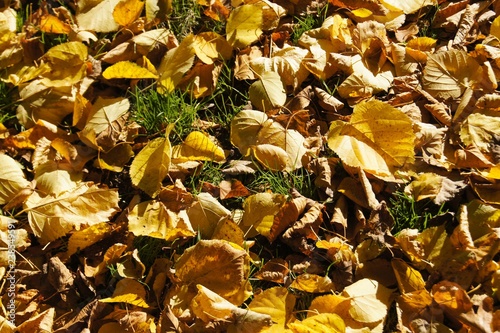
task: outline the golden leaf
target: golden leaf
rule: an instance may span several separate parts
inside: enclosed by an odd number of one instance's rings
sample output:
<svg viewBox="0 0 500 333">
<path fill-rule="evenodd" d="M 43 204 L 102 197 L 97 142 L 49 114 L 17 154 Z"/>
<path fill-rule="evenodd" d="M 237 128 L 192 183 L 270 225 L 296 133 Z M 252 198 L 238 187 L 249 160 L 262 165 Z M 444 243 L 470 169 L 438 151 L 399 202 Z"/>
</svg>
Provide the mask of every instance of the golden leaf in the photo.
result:
<svg viewBox="0 0 500 333">
<path fill-rule="evenodd" d="M 225 155 L 223 149 L 218 146 L 204 133 L 197 131 L 192 131 L 186 138 L 183 143 L 172 148 L 172 161 L 175 163 L 180 163 L 188 161 L 210 161 L 221 162 L 225 161 Z"/>
<path fill-rule="evenodd" d="M 250 268 L 250 258 L 245 250 L 234 244 L 220 240 L 200 240 L 197 244 L 185 250 L 175 264 L 176 270 L 176 275 L 182 283 L 193 286 L 197 284 L 202 284 L 207 288 L 223 297 L 230 302 L 236 305 L 242 304 L 252 293 L 252 288 L 248 280 Z"/>
<path fill-rule="evenodd" d="M 3 153 L 0 153 L 0 163 L 1 167 L 0 176 L 0 206 L 8 202 L 14 198 L 21 190 L 28 187 L 30 183 L 26 178 L 22 170 L 22 165 L 9 156 Z"/>
<path fill-rule="evenodd" d="M 114 292 L 112 296 L 107 298 L 100 299 L 99 301 L 105 303 L 126 303 L 131 305 L 138 306 L 144 308 L 149 308 L 149 306 L 145 300 L 146 296 L 146 291 L 143 285 L 139 282 L 133 279 L 129 278 L 125 278 L 117 282 Z"/>
<path fill-rule="evenodd" d="M 305 273 L 300 275 L 294 280 L 290 286 L 292 288 L 311 293 L 323 293 L 335 291 L 335 287 L 330 278 L 326 276 L 321 276 L 314 274 Z"/>
<path fill-rule="evenodd" d="M 47 33 L 64 34 L 69 34 L 71 30 L 70 26 L 66 23 L 61 21 L 55 16 L 48 14 L 41 16 L 40 23 L 40 30 Z"/>
<path fill-rule="evenodd" d="M 157 138 L 149 142 L 136 156 L 132 162 L 130 169 L 130 175 L 132 182 L 132 184 L 138 187 L 149 195 L 154 198 L 159 192 L 162 184 L 161 183 L 168 173 L 171 159 L 171 146 L 168 135 L 173 126 L 172 124 L 167 127 L 165 138 Z"/>
<path fill-rule="evenodd" d="M 138 65 L 138 64 L 128 61 L 120 61 L 107 68 L 102 74 L 104 78 L 108 79 L 156 79 L 159 77 L 147 69 Z"/>
<path fill-rule="evenodd" d="M 343 319 L 339 315 L 331 313 L 325 313 L 317 315 L 308 318 L 302 321 L 298 321 L 288 324 L 289 328 L 295 333 L 321 333 L 325 332 L 338 333 L 344 333 L 346 328 Z"/>
<path fill-rule="evenodd" d="M 134 22 L 135 20 L 139 18 L 142 11 L 144 7 L 144 2 L 137 0 L 121 0 L 114 8 L 113 13 L 113 17 L 116 23 L 122 26 L 127 26 Z"/>
<path fill-rule="evenodd" d="M 410 118 L 401 111 L 380 101 L 374 100 L 357 104 L 355 108 L 349 123 L 334 121 L 330 127 L 328 138 L 328 146 L 336 152 L 345 164 L 352 167 L 361 167 L 364 171 L 380 177 L 392 177 L 397 170 L 414 161 L 414 148 L 415 136 Z"/>
</svg>

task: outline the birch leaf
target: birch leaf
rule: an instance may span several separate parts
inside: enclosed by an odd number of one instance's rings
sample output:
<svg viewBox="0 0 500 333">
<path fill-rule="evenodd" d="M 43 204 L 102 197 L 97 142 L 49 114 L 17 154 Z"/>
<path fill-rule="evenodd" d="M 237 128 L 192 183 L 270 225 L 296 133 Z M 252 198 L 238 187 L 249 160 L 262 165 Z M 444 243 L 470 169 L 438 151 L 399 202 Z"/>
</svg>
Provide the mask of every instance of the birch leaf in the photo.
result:
<svg viewBox="0 0 500 333">
<path fill-rule="evenodd" d="M 361 167 L 364 171 L 380 177 L 388 177 L 393 176 L 396 170 L 414 161 L 414 147 L 415 135 L 413 131 L 411 119 L 401 111 L 381 101 L 374 100 L 357 104 L 351 117 L 350 122 L 334 121 L 331 126 L 328 136 L 328 146 L 335 151 L 346 165 L 353 167 Z"/>
<path fill-rule="evenodd" d="M 73 230 L 78 230 L 102 222 L 108 221 L 113 214 L 119 211 L 118 202 L 118 191 L 115 189 L 109 189 L 104 187 L 100 187 L 91 183 L 83 183 L 71 191 L 65 192 L 58 197 L 50 195 L 41 198 L 39 193 L 35 192 L 29 197 L 24 206 L 25 210 L 28 214 L 29 224 L 35 236 L 39 237 L 41 243 L 46 243 L 64 236 L 69 232 Z"/>
</svg>

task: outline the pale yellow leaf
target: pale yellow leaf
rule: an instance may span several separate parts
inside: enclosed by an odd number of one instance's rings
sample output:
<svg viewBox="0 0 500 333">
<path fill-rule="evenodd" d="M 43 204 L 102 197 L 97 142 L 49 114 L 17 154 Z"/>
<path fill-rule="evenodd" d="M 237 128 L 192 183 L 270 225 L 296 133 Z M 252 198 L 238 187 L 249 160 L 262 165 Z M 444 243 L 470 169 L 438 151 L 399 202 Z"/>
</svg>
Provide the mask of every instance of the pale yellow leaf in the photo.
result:
<svg viewBox="0 0 500 333">
<path fill-rule="evenodd" d="M 245 4 L 234 9 L 231 13 L 227 21 L 226 30 L 227 39 L 233 48 L 243 48 L 258 40 L 258 39 L 262 33 L 263 21 L 263 7 L 261 3 L 255 3 L 253 4 Z"/>
<path fill-rule="evenodd" d="M 0 166 L 1 164 L 0 173 L 0 205 L 7 203 L 11 200 L 23 189 L 28 187 L 30 183 L 26 178 L 22 170 L 22 165 L 9 156 L 3 153 L 0 153 Z"/>
<path fill-rule="evenodd" d="M 281 171 L 285 169 L 287 165 L 288 159 L 288 155 L 285 150 L 280 147 L 274 145 L 268 144 L 261 144 L 252 147 L 252 151 L 255 158 L 267 169 L 275 171 Z"/>
<path fill-rule="evenodd" d="M 188 217 L 184 211 L 175 213 L 167 209 L 161 202 L 155 201 L 148 201 L 137 204 L 131 211 L 128 216 L 128 229 L 136 236 L 146 236 L 163 239 L 169 241 L 173 241 L 178 238 L 189 237 L 195 236 L 195 233 L 191 225 Z"/>
<path fill-rule="evenodd" d="M 174 125 L 169 125 L 166 131 L 166 137 L 153 139 L 138 153 L 132 162 L 130 169 L 130 175 L 132 182 L 132 184 L 138 187 L 152 197 L 154 197 L 159 193 L 163 179 L 167 176 L 170 167 L 171 153 L 171 146 L 168 135 L 173 126 Z"/>
<path fill-rule="evenodd" d="M 110 32 L 119 30 L 119 24 L 114 20 L 113 14 L 115 7 L 123 0 L 104 0 L 102 1 L 88 0 L 77 1 L 78 6 L 77 7 L 76 19 L 79 27 L 84 30 L 89 30 L 97 32 Z"/>
<path fill-rule="evenodd" d="M 28 214 L 28 218 L 32 231 L 40 240 L 40 242 L 45 243 L 52 241 L 65 235 L 72 230 L 78 230 L 102 222 L 108 221 L 112 215 L 119 211 L 118 200 L 118 193 L 117 189 L 109 189 L 105 187 L 100 187 L 90 182 L 79 184 L 76 188 L 57 197 L 51 195 L 41 196 L 39 192 L 34 192 L 25 203 L 24 208 Z"/>
<path fill-rule="evenodd" d="M 490 27 L 490 34 L 494 36 L 499 39 L 500 39 L 500 16 L 497 16 L 493 21 Z"/>
<path fill-rule="evenodd" d="M 334 121 L 331 125 L 328 137 L 328 144 L 331 149 L 336 152 L 345 164 L 352 167 L 360 167 L 367 172 L 382 177 L 392 177 L 397 169 L 403 168 L 407 164 L 412 163 L 414 159 L 414 146 L 415 136 L 411 119 L 401 111 L 381 101 L 375 100 L 359 103 L 355 108 L 349 123 Z"/>
<path fill-rule="evenodd" d="M 52 332 L 56 313 L 55 308 L 52 307 L 40 313 L 35 315 L 27 320 L 24 321 L 17 327 L 16 332 L 22 333 L 43 332 Z"/>
<path fill-rule="evenodd" d="M 216 199 L 210 193 L 200 193 L 196 196 L 196 200 L 188 210 L 187 213 L 191 222 L 193 230 L 199 231 L 202 238 L 211 238 L 219 221 L 224 218 L 230 215 L 230 211 L 226 208 Z"/>
<path fill-rule="evenodd" d="M 120 61 L 107 68 L 102 74 L 104 78 L 108 79 L 156 79 L 157 75 L 145 68 L 140 66 L 135 63 L 128 61 Z"/>
<path fill-rule="evenodd" d="M 194 160 L 197 161 L 210 161 L 221 162 L 225 161 L 225 155 L 223 149 L 215 144 L 206 134 L 198 131 L 192 131 L 181 144 L 173 147 L 172 150 L 172 162 L 177 163 Z"/>
<path fill-rule="evenodd" d="M 492 154 L 494 149 L 493 142 L 497 141 L 500 136 L 500 117 L 495 117 L 486 115 L 479 113 L 473 113 L 468 116 L 461 125 L 460 134 L 460 138 L 465 145 L 474 145 L 480 149 L 484 153 Z"/>
<path fill-rule="evenodd" d="M 423 88 L 433 96 L 439 98 L 445 99 L 450 98 L 458 98 L 464 93 L 467 88 L 472 88 L 477 84 L 482 74 L 482 70 L 478 62 L 464 51 L 452 49 L 451 50 L 429 55 L 423 74 L 422 81 Z"/>
<path fill-rule="evenodd" d="M 345 288 L 341 295 L 347 297 L 351 297 L 351 308 L 349 309 L 349 313 L 352 317 L 355 320 L 362 323 L 371 323 L 381 321 L 386 317 L 390 303 L 389 302 L 393 291 L 380 284 L 378 281 L 365 278 L 354 283 Z"/>
<path fill-rule="evenodd" d="M 182 283 L 190 285 L 194 287 L 197 284 L 201 284 L 233 304 L 239 306 L 252 294 L 252 288 L 248 280 L 250 269 L 250 257 L 244 249 L 232 243 L 220 240 L 200 240 L 197 244 L 185 250 L 175 265 L 176 271 L 176 275 Z"/>
<path fill-rule="evenodd" d="M 230 135 L 231 143 L 239 149 L 244 156 L 248 156 L 250 153 L 250 147 L 256 144 L 256 138 L 264 123 L 268 120 L 268 116 L 264 112 L 253 110 L 243 110 L 236 115 L 231 122 Z"/>
<path fill-rule="evenodd" d="M 249 98 L 253 105 L 258 109 L 263 111 L 267 111 L 284 105 L 286 101 L 286 92 L 283 83 L 279 74 L 272 71 L 264 73 L 259 79 L 250 86 L 249 91 Z"/>
<path fill-rule="evenodd" d="M 58 196 L 63 192 L 68 191 L 76 187 L 83 178 L 83 172 L 73 170 L 70 165 L 53 161 L 49 161 L 39 165 L 35 169 L 35 179 L 37 183 L 37 188 L 47 194 Z"/>
</svg>

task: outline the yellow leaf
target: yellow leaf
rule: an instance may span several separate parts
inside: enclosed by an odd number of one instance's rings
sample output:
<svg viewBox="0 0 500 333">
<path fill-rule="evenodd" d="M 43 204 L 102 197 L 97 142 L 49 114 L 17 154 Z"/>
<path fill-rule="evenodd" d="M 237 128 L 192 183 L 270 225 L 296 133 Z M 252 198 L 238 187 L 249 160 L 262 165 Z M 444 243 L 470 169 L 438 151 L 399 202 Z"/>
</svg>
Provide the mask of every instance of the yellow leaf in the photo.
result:
<svg viewBox="0 0 500 333">
<path fill-rule="evenodd" d="M 115 7 L 123 0 L 104 0 L 100 1 L 90 0 L 82 0 L 77 2 L 76 20 L 80 29 L 85 30 L 89 30 L 97 32 L 110 32 L 119 30 L 119 24 L 114 20 L 113 14 Z"/>
<path fill-rule="evenodd" d="M 284 105 L 287 97 L 284 85 L 279 74 L 275 72 L 270 71 L 265 73 L 255 82 L 249 87 L 249 98 L 253 105 L 258 109 L 263 111 L 267 111 Z"/>
<path fill-rule="evenodd" d="M 146 236 L 164 239 L 168 241 L 172 241 L 178 238 L 191 237 L 195 236 L 195 233 L 185 212 L 181 213 L 175 213 L 167 209 L 161 202 L 155 201 L 147 201 L 137 204 L 130 212 L 128 218 L 128 229 L 136 236 Z"/>
<path fill-rule="evenodd" d="M 294 295 L 288 291 L 288 289 L 284 287 L 273 287 L 265 290 L 261 293 L 256 295 L 248 306 L 249 310 L 259 313 L 269 315 L 272 319 L 280 328 L 284 329 L 286 325 L 293 317 L 293 311 L 296 300 Z"/>
<path fill-rule="evenodd" d="M 335 287 L 330 278 L 326 276 L 323 277 L 315 274 L 304 273 L 300 275 L 294 280 L 290 286 L 292 288 L 311 293 L 320 293 L 331 292 L 335 290 Z"/>
<path fill-rule="evenodd" d="M 246 4 L 236 8 L 232 11 L 227 21 L 226 30 L 227 39 L 233 48 L 243 48 L 258 40 L 258 39 L 262 33 L 263 17 L 263 6 L 258 3 L 254 4 Z"/>
<path fill-rule="evenodd" d="M 176 275 L 183 284 L 187 284 L 193 286 L 197 284 L 201 284 L 233 304 L 239 306 L 252 294 L 252 288 L 248 280 L 250 269 L 250 258 L 245 250 L 234 244 L 220 240 L 200 240 L 197 244 L 185 250 L 175 265 L 176 269 Z"/>
<path fill-rule="evenodd" d="M 264 192 L 249 196 L 244 202 L 243 207 L 244 211 L 242 225 L 247 228 L 253 227 L 263 235 L 269 235 L 272 225 L 273 227 L 274 218 L 286 201 L 286 197 L 284 195 Z"/>
<path fill-rule="evenodd" d="M 393 291 L 380 284 L 375 280 L 367 279 L 365 278 L 354 283 L 345 288 L 341 295 L 348 297 L 351 297 L 351 308 L 349 309 L 349 313 L 352 317 L 355 320 L 362 323 L 372 323 L 382 321 L 387 315 L 390 299 Z"/>
<path fill-rule="evenodd" d="M 327 294 L 329 295 L 318 296 L 313 299 L 309 308 L 310 314 L 319 313 L 339 313 L 340 308 L 350 308 L 350 298 L 335 294 Z"/>
<path fill-rule="evenodd" d="M 223 218 L 230 216 L 230 211 L 221 204 L 210 193 L 200 193 L 196 196 L 196 200 L 188 210 L 187 213 L 191 222 L 193 229 L 199 231 L 201 238 L 211 238 L 219 221 Z"/>
<path fill-rule="evenodd" d="M 328 146 L 335 151 L 346 165 L 353 167 L 361 167 L 364 171 L 380 177 L 392 177 L 397 170 L 414 161 L 414 146 L 415 136 L 410 118 L 401 111 L 380 101 L 375 100 L 367 102 L 363 102 L 356 105 L 349 123 L 334 121 L 331 126 L 328 136 Z"/>
<path fill-rule="evenodd" d="M 128 61 L 120 61 L 109 67 L 102 73 L 103 77 L 109 80 L 110 79 L 157 79 L 157 75 L 145 68 L 140 66 L 135 63 Z"/>
<path fill-rule="evenodd" d="M 492 23 L 490 27 L 490 34 L 496 37 L 496 38 L 500 39 L 500 16 L 497 16 Z"/>
<path fill-rule="evenodd" d="M 228 42 L 223 37 L 218 34 L 214 32 L 203 32 L 196 35 L 193 43 L 193 47 L 197 56 L 203 63 L 208 64 L 212 64 L 216 60 L 220 58 L 223 60 L 229 60 L 232 55 L 232 49 Z"/>
<path fill-rule="evenodd" d="M 119 143 L 110 150 L 106 152 L 99 151 L 98 157 L 96 161 L 98 166 L 102 169 L 110 170 L 116 172 L 121 172 L 125 166 L 128 162 L 134 155 L 132 148 L 128 143 Z"/>
<path fill-rule="evenodd" d="M 38 314 L 34 315 L 29 319 L 24 321 L 17 327 L 16 332 L 22 333 L 41 332 L 51 332 L 53 329 L 53 325 L 56 313 L 55 308 L 48 308 L 48 309 Z"/>
<path fill-rule="evenodd" d="M 210 161 L 221 162 L 225 161 L 225 155 L 223 149 L 218 146 L 204 133 L 197 131 L 192 131 L 186 138 L 183 143 L 172 148 L 172 161 L 175 163 L 181 163 L 187 161 Z"/>
<path fill-rule="evenodd" d="M 241 246 L 244 242 L 244 234 L 239 225 L 229 218 L 222 218 L 217 224 L 212 235 L 211 239 L 216 239 L 225 240 L 237 244 Z"/>
<path fill-rule="evenodd" d="M 161 93 L 171 93 L 181 81 L 183 76 L 193 65 L 195 57 L 194 40 L 194 36 L 191 34 L 184 38 L 179 46 L 169 50 L 163 58 L 158 68 L 158 72 L 160 76 L 158 80 L 158 86 L 157 91 Z"/>
<path fill-rule="evenodd" d="M 173 127 L 172 124 L 167 127 L 165 138 L 157 138 L 149 142 L 136 156 L 132 162 L 130 169 L 130 175 L 132 182 L 132 184 L 138 187 L 149 195 L 154 198 L 159 193 L 163 179 L 167 176 L 170 167 L 171 153 L 171 145 L 168 136 L 169 133 Z"/>
<path fill-rule="evenodd" d="M 114 8 L 113 13 L 113 17 L 116 23 L 122 26 L 127 26 L 132 23 L 139 18 L 142 11 L 144 7 L 144 2 L 137 0 L 121 0 Z"/>
<path fill-rule="evenodd" d="M 138 306 L 144 308 L 149 308 L 149 306 L 145 300 L 146 296 L 146 291 L 143 285 L 139 282 L 133 279 L 129 278 L 124 278 L 117 283 L 114 291 L 112 297 L 101 299 L 98 301 L 105 303 L 126 303 L 131 305 Z"/>
<path fill-rule="evenodd" d="M 282 148 L 271 144 L 261 144 L 252 147 L 252 151 L 255 158 L 264 166 L 269 170 L 276 171 L 281 171 L 285 169 L 287 165 L 288 159 L 288 155 L 286 151 Z"/>
<path fill-rule="evenodd" d="M 87 74 L 87 64 L 84 62 L 87 60 L 88 52 L 87 46 L 80 42 L 67 42 L 53 47 L 43 55 L 43 59 L 50 65 L 50 71 L 43 73 L 41 83 L 47 87 L 57 87 L 70 86 L 82 80 Z"/>
<path fill-rule="evenodd" d="M 412 267 L 403 260 L 398 258 L 391 259 L 391 264 L 397 279 L 400 292 L 404 294 L 415 291 L 425 289 L 425 283 L 420 272 Z"/>
<path fill-rule="evenodd" d="M 451 98 L 460 98 L 467 88 L 473 88 L 480 78 L 482 74 L 482 70 L 478 62 L 464 51 L 460 50 L 452 49 L 451 50 L 429 55 L 426 65 L 423 72 L 422 83 L 425 90 L 435 97 L 444 99 Z"/>
<path fill-rule="evenodd" d="M 55 161 L 50 161 L 36 166 L 35 171 L 35 179 L 37 183 L 37 188 L 47 194 L 58 196 L 63 192 L 71 190 L 76 187 L 83 178 L 83 172 L 73 170 L 69 164 L 70 163 L 59 163 Z"/>
<path fill-rule="evenodd" d="M 112 227 L 109 223 L 103 222 L 94 225 L 90 227 L 83 230 L 77 231 L 70 236 L 68 243 L 68 249 L 66 253 L 68 257 L 92 245 L 105 238 L 112 231 Z"/>
<path fill-rule="evenodd" d="M 250 147 L 256 144 L 256 138 L 264 123 L 268 120 L 268 116 L 264 112 L 253 110 L 243 110 L 236 115 L 231 122 L 230 137 L 232 144 L 237 147 L 244 156 L 248 156 L 250 153 Z"/>
<path fill-rule="evenodd" d="M 0 206 L 8 202 L 14 198 L 21 190 L 28 187 L 30 183 L 25 177 L 24 173 L 23 173 L 21 164 L 20 164 L 12 158 L 4 153 L 0 153 L 0 163 L 1 167 L 0 172 Z"/>
<path fill-rule="evenodd" d="M 461 125 L 460 134 L 460 138 L 465 145 L 474 145 L 480 149 L 484 153 L 491 154 L 495 154 L 494 151 L 496 146 L 492 144 L 500 135 L 500 117 L 495 117 L 486 115 L 479 113 L 473 113 L 466 118 Z"/>
<path fill-rule="evenodd" d="M 191 308 L 195 316 L 206 323 L 223 321 L 230 323 L 227 329 L 230 332 L 260 332 L 263 328 L 271 326 L 272 322 L 271 317 L 267 314 L 258 313 L 251 310 L 239 308 L 211 290 L 201 285 L 197 285 L 198 292 L 191 302 Z"/>
<path fill-rule="evenodd" d="M 115 189 L 109 189 L 105 187 L 100 187 L 90 182 L 80 184 L 71 191 L 65 192 L 58 196 L 49 195 L 42 197 L 38 192 L 34 192 L 28 199 L 25 204 L 25 210 L 28 214 L 28 219 L 33 233 L 39 238 L 41 243 L 46 243 L 62 237 L 72 230 L 79 230 L 84 227 L 93 225 L 101 222 L 108 221 L 111 216 L 119 210 L 118 201 L 118 191 Z"/>
<path fill-rule="evenodd" d="M 41 16 L 40 23 L 40 30 L 47 33 L 64 34 L 69 34 L 71 30 L 70 26 L 66 23 L 61 21 L 55 16 L 48 14 Z"/>
<path fill-rule="evenodd" d="M 344 333 L 346 328 L 343 319 L 339 315 L 331 313 L 325 313 L 317 315 L 307 318 L 301 322 L 297 321 L 289 324 L 289 328 L 295 333 L 322 333 L 326 332 L 335 333 Z"/>
<path fill-rule="evenodd" d="M 405 187 L 405 193 L 412 196 L 417 201 L 427 199 L 431 199 L 435 204 L 440 205 L 454 198 L 456 194 L 458 194 L 465 185 L 464 181 L 457 181 L 455 182 L 448 178 L 434 173 L 423 173 L 415 177 L 415 178 L 410 184 Z"/>
</svg>

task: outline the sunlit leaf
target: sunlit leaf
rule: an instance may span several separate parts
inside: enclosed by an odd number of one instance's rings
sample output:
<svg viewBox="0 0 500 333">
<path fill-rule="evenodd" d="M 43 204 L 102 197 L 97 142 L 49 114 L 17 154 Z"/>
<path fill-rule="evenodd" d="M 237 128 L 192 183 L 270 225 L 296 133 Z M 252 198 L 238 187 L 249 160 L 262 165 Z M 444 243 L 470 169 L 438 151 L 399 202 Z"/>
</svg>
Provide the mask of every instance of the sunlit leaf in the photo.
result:
<svg viewBox="0 0 500 333">
<path fill-rule="evenodd" d="M 195 233 L 185 212 L 177 214 L 167 209 L 161 202 L 155 201 L 147 201 L 138 204 L 131 210 L 128 219 L 128 227 L 130 232 L 137 236 L 146 236 L 163 239 L 168 241 L 172 241 L 178 238 L 187 237 L 191 237 L 195 235 Z"/>
<path fill-rule="evenodd" d="M 349 309 L 349 313 L 355 321 L 365 323 L 373 323 L 384 319 L 387 315 L 389 304 L 389 300 L 393 291 L 385 287 L 374 280 L 368 279 L 362 279 L 350 285 L 344 289 L 342 295 L 345 296 L 351 297 L 351 308 Z"/>
<path fill-rule="evenodd" d="M 0 173 L 0 204 L 4 204 L 8 202 L 13 199 L 16 194 L 23 189 L 28 187 L 30 183 L 26 178 L 22 170 L 22 166 L 12 158 L 6 154 L 0 153 L 0 164 L 2 167 Z"/>
<path fill-rule="evenodd" d="M 248 306 L 249 309 L 255 312 L 270 315 L 272 319 L 280 328 L 284 329 L 286 324 L 293 316 L 293 310 L 296 300 L 293 294 L 288 291 L 287 288 L 281 287 L 272 287 L 255 296 Z"/>
<path fill-rule="evenodd" d="M 77 9 L 76 18 L 79 27 L 85 30 L 92 30 L 96 32 L 110 32 L 119 30 L 119 24 L 114 20 L 113 13 L 115 8 L 122 0 L 104 0 L 102 1 L 88 0 L 78 1 L 78 5 Z"/>
<path fill-rule="evenodd" d="M 137 0 L 122 0 L 115 6 L 112 14 L 115 22 L 122 26 L 127 26 L 132 23 L 137 19 L 138 19 L 144 7 L 144 2 Z"/>
<path fill-rule="evenodd" d="M 410 118 L 399 110 L 377 100 L 359 103 L 355 108 L 349 123 L 334 121 L 331 126 L 328 136 L 328 146 L 335 151 L 346 165 L 354 167 L 360 167 L 369 173 L 383 177 L 389 177 L 399 168 L 414 161 L 414 146 L 415 136 Z"/>
<path fill-rule="evenodd" d="M 201 284 L 231 302 L 232 304 L 239 305 L 252 294 L 252 288 L 248 280 L 250 259 L 246 251 L 235 244 L 220 240 L 200 240 L 197 244 L 185 250 L 176 263 L 176 275 L 182 283 L 192 285 Z"/>
<path fill-rule="evenodd" d="M 149 142 L 136 156 L 132 162 L 130 169 L 130 176 L 133 184 L 141 189 L 152 197 L 156 196 L 160 190 L 163 179 L 167 176 L 170 165 L 171 155 L 171 145 L 167 135 L 174 126 L 169 126 L 167 129 L 165 138 L 157 138 Z"/>
<path fill-rule="evenodd" d="M 61 21 L 60 19 L 55 16 L 48 14 L 42 16 L 40 22 L 40 30 L 48 33 L 63 34 L 69 34 L 71 30 L 70 26 L 66 23 Z"/>
<path fill-rule="evenodd" d="M 138 306 L 144 308 L 148 308 L 149 306 L 145 300 L 146 296 L 146 291 L 143 285 L 139 282 L 133 279 L 126 278 L 119 281 L 118 282 L 112 296 L 107 298 L 100 299 L 99 301 L 105 303 L 126 303 L 131 305 Z"/>
<path fill-rule="evenodd" d="M 25 209 L 28 214 L 29 223 L 34 234 L 44 243 L 52 241 L 65 235 L 72 230 L 76 230 L 102 222 L 108 221 L 111 216 L 119 210 L 118 205 L 118 193 L 116 189 L 109 189 L 104 187 L 100 187 L 91 183 L 82 183 L 70 192 L 65 192 L 58 196 L 47 195 L 42 197 L 39 193 L 35 192 L 29 197 L 25 204 Z"/>
<path fill-rule="evenodd" d="M 109 235 L 112 230 L 111 224 L 104 222 L 93 225 L 88 228 L 74 232 L 70 237 L 68 243 L 68 249 L 66 255 L 70 256 L 74 254 L 78 251 L 84 250 L 86 248 L 96 243 L 104 238 Z"/>
<path fill-rule="evenodd" d="M 196 196 L 196 200 L 190 207 L 187 212 L 193 228 L 193 230 L 200 232 L 200 236 L 204 238 L 211 238 L 218 224 L 221 219 L 230 216 L 230 211 L 209 193 L 200 193 Z"/>
<path fill-rule="evenodd" d="M 289 324 L 289 328 L 295 333 L 320 333 L 324 332 L 339 333 L 344 333 L 346 328 L 343 319 L 339 315 L 331 313 L 325 313 L 317 315 L 308 318 L 302 321 L 297 321 Z"/>
<path fill-rule="evenodd" d="M 172 159 L 176 163 L 194 160 L 210 161 L 221 162 L 225 160 L 225 155 L 223 150 L 218 146 L 204 133 L 197 131 L 192 131 L 181 144 L 172 148 Z"/>
<path fill-rule="evenodd" d="M 171 93 L 180 82 L 185 73 L 191 68 L 194 62 L 195 55 L 194 42 L 194 35 L 189 35 L 184 38 L 180 45 L 174 48 L 169 50 L 163 58 L 158 68 L 159 79 L 158 80 L 158 92 L 163 93 Z"/>
<path fill-rule="evenodd" d="M 249 98 L 253 105 L 258 109 L 263 111 L 267 111 L 280 106 L 283 106 L 286 101 L 286 94 L 284 85 L 279 74 L 275 72 L 270 71 L 264 73 L 259 79 L 250 86 L 249 91 Z"/>
<path fill-rule="evenodd" d="M 305 273 L 300 275 L 294 280 L 290 286 L 292 288 L 311 293 L 321 293 L 330 292 L 336 289 L 330 278 L 325 276 L 321 276 L 314 274 L 309 274 Z"/>
<path fill-rule="evenodd" d="M 128 61 L 120 61 L 107 68 L 102 74 L 104 78 L 109 79 L 156 79 L 157 75 L 145 68 L 140 66 L 135 63 Z"/>
</svg>

